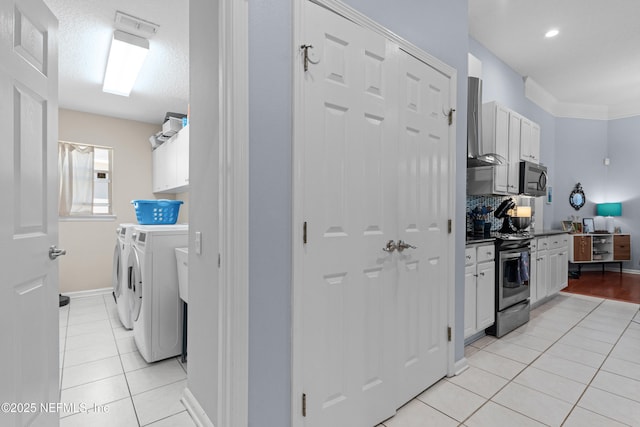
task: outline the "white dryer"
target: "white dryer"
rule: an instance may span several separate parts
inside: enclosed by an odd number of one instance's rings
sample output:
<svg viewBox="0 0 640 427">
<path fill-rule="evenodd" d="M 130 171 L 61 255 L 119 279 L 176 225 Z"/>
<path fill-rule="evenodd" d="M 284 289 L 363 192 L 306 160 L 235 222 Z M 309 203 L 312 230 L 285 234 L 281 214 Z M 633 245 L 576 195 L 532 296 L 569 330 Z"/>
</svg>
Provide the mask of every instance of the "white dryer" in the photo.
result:
<svg viewBox="0 0 640 427">
<path fill-rule="evenodd" d="M 134 340 L 142 357 L 149 363 L 182 354 L 182 305 L 179 295 L 177 268 L 174 248 L 188 245 L 188 225 L 156 225 L 144 226 L 140 225 L 135 227 L 136 236 L 129 255 L 131 266 L 131 281 L 133 290 L 132 309 L 131 313 L 133 322 Z"/>
<path fill-rule="evenodd" d="M 116 228 L 117 235 L 116 243 L 114 251 L 112 279 L 113 289 L 113 294 L 121 323 L 127 329 L 132 329 L 133 325 L 130 313 L 130 301 L 132 297 L 132 292 L 128 285 L 129 255 L 133 238 L 134 226 L 137 224 L 127 223 L 123 223 Z"/>
</svg>

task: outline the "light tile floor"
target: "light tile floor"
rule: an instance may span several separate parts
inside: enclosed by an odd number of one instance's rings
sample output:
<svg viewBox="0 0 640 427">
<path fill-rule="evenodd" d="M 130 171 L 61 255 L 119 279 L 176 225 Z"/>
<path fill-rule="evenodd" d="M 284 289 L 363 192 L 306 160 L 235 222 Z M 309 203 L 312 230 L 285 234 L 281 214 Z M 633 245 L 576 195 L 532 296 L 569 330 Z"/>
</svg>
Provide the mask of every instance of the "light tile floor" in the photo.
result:
<svg viewBox="0 0 640 427">
<path fill-rule="evenodd" d="M 464 353 L 470 367 L 460 375 L 442 380 L 400 409 L 396 415 L 377 427 L 436 427 L 443 426 L 486 427 L 540 426 L 595 427 L 640 425 L 640 326 L 639 305 L 576 295 L 562 294 L 532 311 L 530 322 L 499 340 L 487 336 L 467 346 Z M 109 412 L 84 411 L 74 414 L 62 412 L 60 426 L 187 427 L 195 425 L 179 400 L 186 383 L 186 370 L 177 357 L 148 365 L 137 352 L 132 333 L 121 327 L 112 295 L 94 297 L 73 299 L 70 305 L 60 309 L 61 402 L 104 406 Z"/>
<path fill-rule="evenodd" d="M 179 356 L 151 364 L 146 363 L 137 351 L 132 332 L 124 329 L 119 320 L 116 305 L 112 296 L 108 295 L 72 299 L 71 304 L 60 308 L 60 373 L 61 401 L 66 409 L 77 408 L 76 412 L 60 412 L 60 427 L 80 426 L 85 427 L 138 427 L 142 426 L 165 427 L 187 427 L 196 426 L 179 400 L 186 385 L 186 366 L 182 365 Z"/>
<path fill-rule="evenodd" d="M 464 353 L 470 367 L 458 376 L 441 380 L 399 410 L 394 416 L 377 427 L 437 427 L 442 426 L 489 427 L 540 426 L 595 427 L 640 425 L 640 305 L 562 293 L 550 301 L 532 311 L 530 322 L 500 339 L 487 336 L 467 346 Z"/>
</svg>

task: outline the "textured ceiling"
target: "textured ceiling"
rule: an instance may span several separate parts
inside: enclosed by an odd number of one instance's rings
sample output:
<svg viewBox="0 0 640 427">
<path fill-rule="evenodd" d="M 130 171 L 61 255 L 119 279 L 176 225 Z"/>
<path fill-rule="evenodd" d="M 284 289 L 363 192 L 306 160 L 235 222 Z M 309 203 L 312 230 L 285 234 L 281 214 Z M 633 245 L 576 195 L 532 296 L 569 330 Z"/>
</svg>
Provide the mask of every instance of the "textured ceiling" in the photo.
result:
<svg viewBox="0 0 640 427">
<path fill-rule="evenodd" d="M 611 107 L 640 104 L 640 0 L 468 0 L 470 35 L 523 76 L 529 76 L 560 102 Z M 552 27 L 558 28 L 561 34 L 551 39 L 545 39 L 544 33 Z"/>
<path fill-rule="evenodd" d="M 188 0 L 44 0 L 59 20 L 59 107 L 158 124 L 162 122 L 167 111 L 186 113 L 189 89 Z M 150 39 L 150 50 L 139 76 L 129 97 L 124 97 L 102 92 L 102 82 L 112 35 L 116 11 L 120 11 L 159 25 L 158 33 Z"/>
</svg>

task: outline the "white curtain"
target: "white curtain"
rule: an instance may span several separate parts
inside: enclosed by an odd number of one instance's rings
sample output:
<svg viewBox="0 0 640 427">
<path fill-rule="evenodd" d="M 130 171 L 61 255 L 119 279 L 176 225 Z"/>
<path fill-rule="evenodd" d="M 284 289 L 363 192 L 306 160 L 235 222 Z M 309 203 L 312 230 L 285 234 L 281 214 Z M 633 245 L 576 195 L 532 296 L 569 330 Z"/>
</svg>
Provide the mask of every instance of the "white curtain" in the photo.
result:
<svg viewBox="0 0 640 427">
<path fill-rule="evenodd" d="M 93 146 L 85 146 L 63 142 L 59 142 L 59 153 L 58 157 L 59 167 L 59 216 L 67 216 L 77 214 L 93 214 L 93 184 L 94 162 L 94 150 Z"/>
</svg>

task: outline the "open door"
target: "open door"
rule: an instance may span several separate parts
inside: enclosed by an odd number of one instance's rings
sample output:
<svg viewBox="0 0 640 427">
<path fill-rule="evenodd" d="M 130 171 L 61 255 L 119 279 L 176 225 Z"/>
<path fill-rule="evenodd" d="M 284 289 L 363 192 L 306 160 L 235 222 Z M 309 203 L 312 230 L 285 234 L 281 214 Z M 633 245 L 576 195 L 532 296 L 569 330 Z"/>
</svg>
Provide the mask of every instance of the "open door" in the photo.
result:
<svg viewBox="0 0 640 427">
<path fill-rule="evenodd" d="M 56 244 L 58 240 L 57 124 L 58 120 L 57 20 L 41 0 L 1 0 L 0 5 L 0 126 L 2 133 L 0 164 L 0 192 L 3 198 L 0 210 L 0 317 L 2 350 L 0 354 L 0 401 L 16 405 L 0 410 L 0 426 L 57 426 L 59 414 L 55 410 L 47 411 L 43 405 L 59 401 L 59 356 L 58 273 Z"/>
</svg>

